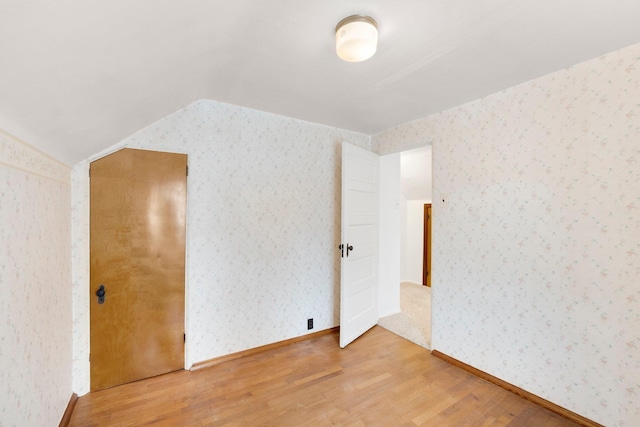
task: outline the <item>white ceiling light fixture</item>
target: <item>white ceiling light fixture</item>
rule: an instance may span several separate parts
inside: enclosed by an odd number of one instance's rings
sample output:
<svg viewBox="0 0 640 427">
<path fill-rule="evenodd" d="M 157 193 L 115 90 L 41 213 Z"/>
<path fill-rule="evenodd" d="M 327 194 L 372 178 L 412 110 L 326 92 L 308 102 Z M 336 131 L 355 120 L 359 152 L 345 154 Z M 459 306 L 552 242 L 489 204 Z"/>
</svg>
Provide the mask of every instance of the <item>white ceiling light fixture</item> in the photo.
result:
<svg viewBox="0 0 640 427">
<path fill-rule="evenodd" d="M 340 21 L 336 27 L 336 51 L 338 56 L 342 59 L 348 62 L 358 62 L 366 60 L 372 57 L 376 53 L 378 36 L 377 23 L 374 19 L 368 16 L 358 15 L 352 15 Z"/>
</svg>

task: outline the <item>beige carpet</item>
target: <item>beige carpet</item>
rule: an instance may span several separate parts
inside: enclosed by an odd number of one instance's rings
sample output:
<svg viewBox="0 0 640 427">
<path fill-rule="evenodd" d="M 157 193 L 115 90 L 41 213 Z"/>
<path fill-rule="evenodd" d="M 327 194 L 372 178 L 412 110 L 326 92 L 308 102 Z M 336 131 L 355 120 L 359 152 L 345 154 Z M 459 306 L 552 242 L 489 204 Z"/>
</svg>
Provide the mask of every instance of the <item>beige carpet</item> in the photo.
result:
<svg viewBox="0 0 640 427">
<path fill-rule="evenodd" d="M 400 300 L 401 312 L 379 319 L 378 324 L 384 328 L 400 336 L 428 349 L 430 348 L 431 334 L 431 288 L 413 283 L 409 282 L 402 282 L 400 286 Z"/>
</svg>

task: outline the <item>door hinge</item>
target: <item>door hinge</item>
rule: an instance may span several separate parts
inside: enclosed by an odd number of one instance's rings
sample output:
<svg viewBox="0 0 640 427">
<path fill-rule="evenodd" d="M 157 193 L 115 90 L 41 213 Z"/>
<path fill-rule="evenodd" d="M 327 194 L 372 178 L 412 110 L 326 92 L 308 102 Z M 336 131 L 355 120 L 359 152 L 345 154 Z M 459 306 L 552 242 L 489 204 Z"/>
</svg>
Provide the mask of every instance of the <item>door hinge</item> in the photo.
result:
<svg viewBox="0 0 640 427">
<path fill-rule="evenodd" d="M 189 172 L 189 168 L 187 164 L 186 169 L 186 176 L 188 176 Z"/>
<path fill-rule="evenodd" d="M 186 343 L 186 334 L 183 334 L 183 342 Z"/>
</svg>

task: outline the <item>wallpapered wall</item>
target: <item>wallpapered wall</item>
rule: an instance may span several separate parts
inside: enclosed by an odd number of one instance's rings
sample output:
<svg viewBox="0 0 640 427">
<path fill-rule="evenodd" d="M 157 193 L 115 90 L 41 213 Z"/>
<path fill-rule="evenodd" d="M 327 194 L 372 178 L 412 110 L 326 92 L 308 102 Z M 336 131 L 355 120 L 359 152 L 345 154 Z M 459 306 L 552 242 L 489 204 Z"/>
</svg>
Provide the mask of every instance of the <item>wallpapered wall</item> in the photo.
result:
<svg viewBox="0 0 640 427">
<path fill-rule="evenodd" d="M 433 248 L 433 347 L 438 350 L 607 426 L 640 426 L 640 214 L 640 45 L 635 45 L 467 104 L 375 135 L 371 145 L 380 153 L 388 153 L 432 142 L 434 163 Z"/>
<path fill-rule="evenodd" d="M 364 148 L 370 148 L 370 137 L 271 114 L 211 101 L 198 101 L 132 136 L 117 146 L 187 153 L 189 157 L 187 248 L 187 367 L 193 363 L 306 334 L 306 318 L 314 317 L 315 332 L 339 324 L 339 253 L 337 249 L 340 237 L 340 143 L 345 140 Z M 85 393 L 89 385 L 88 344 L 88 229 L 88 161 L 73 167 L 73 208 L 74 298 L 77 309 L 74 315 L 74 391 Z"/>
<path fill-rule="evenodd" d="M 0 397 L 0 426 L 49 426 L 58 424 L 71 395 L 72 349 L 71 319 L 70 200 L 70 169 L 0 130 Z"/>
</svg>

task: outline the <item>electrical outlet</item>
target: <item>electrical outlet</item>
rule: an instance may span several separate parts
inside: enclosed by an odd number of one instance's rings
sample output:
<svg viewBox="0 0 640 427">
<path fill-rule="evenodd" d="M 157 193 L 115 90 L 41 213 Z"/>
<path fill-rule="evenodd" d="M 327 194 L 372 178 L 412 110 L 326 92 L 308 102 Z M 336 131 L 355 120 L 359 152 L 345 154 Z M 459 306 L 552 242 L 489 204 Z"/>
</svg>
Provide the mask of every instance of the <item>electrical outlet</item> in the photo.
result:
<svg viewBox="0 0 640 427">
<path fill-rule="evenodd" d="M 307 320 L 307 329 L 309 330 L 313 329 L 313 318 L 311 318 Z"/>
</svg>

